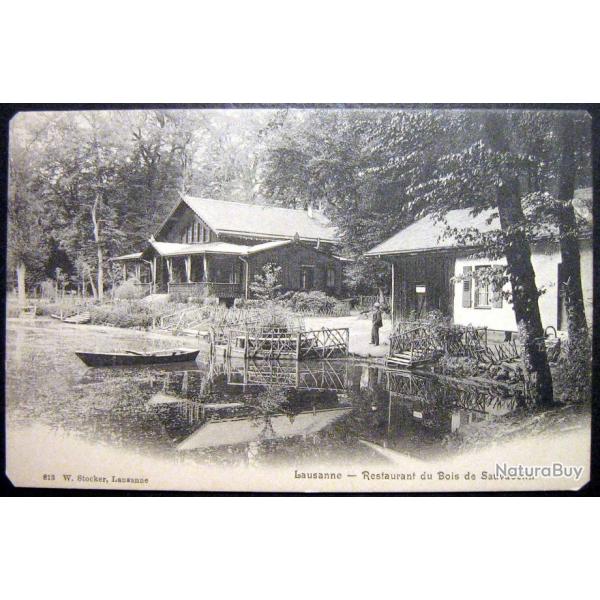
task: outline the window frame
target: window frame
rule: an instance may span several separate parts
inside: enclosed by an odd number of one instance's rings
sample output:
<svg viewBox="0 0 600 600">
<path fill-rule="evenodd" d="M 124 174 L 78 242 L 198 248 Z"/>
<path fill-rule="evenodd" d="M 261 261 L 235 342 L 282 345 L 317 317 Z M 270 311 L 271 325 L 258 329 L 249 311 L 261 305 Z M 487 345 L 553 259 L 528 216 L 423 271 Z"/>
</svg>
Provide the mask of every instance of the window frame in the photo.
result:
<svg viewBox="0 0 600 600">
<path fill-rule="evenodd" d="M 473 287 L 472 285 L 473 293 L 473 308 L 478 309 L 492 309 L 493 307 L 492 299 L 493 293 L 490 289 L 490 284 L 481 285 L 477 277 L 477 273 L 478 269 L 490 268 L 492 264 L 485 264 L 481 265 L 474 265 L 473 270 Z M 485 293 L 486 303 L 480 303 L 482 289 L 485 289 Z"/>
<path fill-rule="evenodd" d="M 328 265 L 326 269 L 326 286 L 329 288 L 335 288 L 336 286 L 336 276 L 335 267 L 330 265 Z"/>
</svg>

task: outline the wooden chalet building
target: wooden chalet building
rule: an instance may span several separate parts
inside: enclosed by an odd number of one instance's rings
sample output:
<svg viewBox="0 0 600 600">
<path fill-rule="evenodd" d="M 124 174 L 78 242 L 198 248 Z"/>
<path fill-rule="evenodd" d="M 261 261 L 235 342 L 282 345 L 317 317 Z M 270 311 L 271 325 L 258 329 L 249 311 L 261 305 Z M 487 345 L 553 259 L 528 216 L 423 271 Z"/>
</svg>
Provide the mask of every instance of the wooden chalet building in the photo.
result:
<svg viewBox="0 0 600 600">
<path fill-rule="evenodd" d="M 367 252 L 366 256 L 377 257 L 391 264 L 392 313 L 393 319 L 420 319 L 430 311 L 437 310 L 452 318 L 454 323 L 514 332 L 517 328 L 513 307 L 501 295 L 477 278 L 477 269 L 506 263 L 506 259 L 494 260 L 479 256 L 478 248 L 459 245 L 453 237 L 445 235 L 446 226 L 456 229 L 472 227 L 484 232 L 499 229 L 499 222 L 489 209 L 474 217 L 469 208 L 449 211 L 445 218 L 446 224 L 429 216 L 425 216 Z M 558 330 L 566 330 L 566 312 L 561 291 L 564 278 L 561 266 L 561 254 L 559 244 L 541 236 L 531 244 L 531 257 L 538 287 L 546 288 L 538 300 L 543 327 L 553 326 Z M 591 222 L 592 216 L 587 209 L 592 193 L 590 188 L 576 190 L 573 202 L 579 217 L 590 225 L 581 232 L 580 243 L 582 284 L 586 317 L 591 324 L 593 301 L 592 260 L 593 251 Z M 511 291 L 508 282 L 503 291 Z"/>
<path fill-rule="evenodd" d="M 333 254 L 339 241 L 335 230 L 324 216 L 316 211 L 292 209 L 215 200 L 182 195 L 142 252 L 112 258 L 112 262 L 121 266 L 125 278 L 136 277 L 149 293 L 172 293 L 184 296 L 216 296 L 229 305 L 238 297 L 251 298 L 250 284 L 266 263 L 281 265 L 281 283 L 284 290 L 321 290 L 332 295 L 340 295 L 342 288 L 342 266 L 344 259 Z"/>
</svg>

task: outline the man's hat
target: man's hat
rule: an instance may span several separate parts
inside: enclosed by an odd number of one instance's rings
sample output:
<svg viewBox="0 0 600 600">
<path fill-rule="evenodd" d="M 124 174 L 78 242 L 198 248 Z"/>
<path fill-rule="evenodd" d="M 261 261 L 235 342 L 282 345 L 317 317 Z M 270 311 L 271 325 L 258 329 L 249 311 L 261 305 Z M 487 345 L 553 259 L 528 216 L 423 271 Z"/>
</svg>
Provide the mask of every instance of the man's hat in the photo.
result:
<svg viewBox="0 0 600 600">
<path fill-rule="evenodd" d="M 377 308 L 381 307 L 380 306 L 379 302 L 375 302 L 373 306 Z"/>
</svg>

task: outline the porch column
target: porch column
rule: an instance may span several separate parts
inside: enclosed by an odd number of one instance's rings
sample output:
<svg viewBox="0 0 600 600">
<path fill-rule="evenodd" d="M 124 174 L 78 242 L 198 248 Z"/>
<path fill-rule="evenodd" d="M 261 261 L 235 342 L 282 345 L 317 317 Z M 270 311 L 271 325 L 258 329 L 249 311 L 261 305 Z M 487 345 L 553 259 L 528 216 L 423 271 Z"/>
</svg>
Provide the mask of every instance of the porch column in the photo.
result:
<svg viewBox="0 0 600 600">
<path fill-rule="evenodd" d="M 185 263 L 186 279 L 187 283 L 191 283 L 191 255 L 187 255 L 189 256 L 185 256 Z"/>
<path fill-rule="evenodd" d="M 153 293 L 156 293 L 156 285 L 157 265 L 156 256 L 154 256 L 152 260 L 151 266 L 152 288 Z"/>
<path fill-rule="evenodd" d="M 138 281 L 142 280 L 141 279 L 141 263 L 137 262 L 135 264 L 135 276 Z"/>
<path fill-rule="evenodd" d="M 395 264 L 392 258 L 391 269 L 391 311 L 392 331 L 394 326 L 395 318 Z"/>
<path fill-rule="evenodd" d="M 123 278 L 125 282 L 127 279 L 127 263 L 125 262 L 122 263 L 123 273 Z"/>
<path fill-rule="evenodd" d="M 173 268 L 172 259 L 173 258 L 170 257 L 166 258 L 166 262 L 168 274 L 168 283 L 171 283 L 173 279 Z"/>
<path fill-rule="evenodd" d="M 204 280 L 205 282 L 209 282 L 210 280 L 209 263 L 208 258 L 206 252 L 203 256 L 203 260 Z"/>
</svg>

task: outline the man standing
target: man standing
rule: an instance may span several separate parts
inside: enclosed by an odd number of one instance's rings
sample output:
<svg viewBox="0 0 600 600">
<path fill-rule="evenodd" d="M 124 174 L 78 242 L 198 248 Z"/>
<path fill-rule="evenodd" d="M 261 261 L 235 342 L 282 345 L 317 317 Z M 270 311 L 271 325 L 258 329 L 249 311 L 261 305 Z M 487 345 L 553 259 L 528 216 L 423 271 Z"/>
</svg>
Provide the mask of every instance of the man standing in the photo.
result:
<svg viewBox="0 0 600 600">
<path fill-rule="evenodd" d="M 374 311 L 372 317 L 372 321 L 371 344 L 378 346 L 379 344 L 379 330 L 382 326 L 382 314 L 379 303 L 375 302 L 374 306 Z"/>
</svg>

